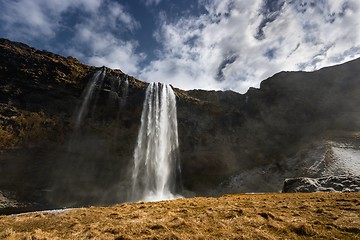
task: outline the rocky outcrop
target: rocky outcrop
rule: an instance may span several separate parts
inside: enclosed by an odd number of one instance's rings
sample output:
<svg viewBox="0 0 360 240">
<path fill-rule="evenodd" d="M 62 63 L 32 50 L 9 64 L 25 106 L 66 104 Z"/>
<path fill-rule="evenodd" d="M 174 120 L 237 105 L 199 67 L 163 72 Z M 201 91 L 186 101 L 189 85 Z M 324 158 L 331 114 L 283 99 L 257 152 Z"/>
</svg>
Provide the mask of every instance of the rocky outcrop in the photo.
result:
<svg viewBox="0 0 360 240">
<path fill-rule="evenodd" d="M 358 169 L 357 157 L 359 153 L 360 117 L 358 108 L 360 101 L 360 58 L 348 63 L 319 70 L 315 72 L 282 72 L 262 82 L 259 89 L 251 88 L 245 95 L 230 91 L 175 90 L 177 96 L 178 126 L 181 163 L 181 177 L 185 195 L 216 195 L 235 192 L 268 192 L 281 191 L 284 179 L 291 177 L 319 177 L 331 174 L 345 174 Z M 23 44 L 0 39 L 0 191 L 14 192 L 20 203 L 25 198 L 44 206 L 79 206 L 91 204 L 110 204 L 127 200 L 129 184 L 129 171 L 139 126 L 146 84 L 120 71 L 107 68 L 103 84 L 97 87 L 96 96 L 86 117 L 78 130 L 74 124 L 74 118 L 83 98 L 82 93 L 94 73 L 100 69 L 85 65 L 70 57 L 66 58 L 49 52 L 36 50 Z M 127 78 L 129 85 L 125 95 L 120 86 Z"/>
<path fill-rule="evenodd" d="M 360 192 L 360 176 L 354 176 L 344 175 L 342 176 L 331 176 L 320 178 L 308 178 L 304 177 L 298 178 L 292 178 L 286 179 L 284 183 L 283 192 L 289 193 L 290 192 Z"/>
</svg>

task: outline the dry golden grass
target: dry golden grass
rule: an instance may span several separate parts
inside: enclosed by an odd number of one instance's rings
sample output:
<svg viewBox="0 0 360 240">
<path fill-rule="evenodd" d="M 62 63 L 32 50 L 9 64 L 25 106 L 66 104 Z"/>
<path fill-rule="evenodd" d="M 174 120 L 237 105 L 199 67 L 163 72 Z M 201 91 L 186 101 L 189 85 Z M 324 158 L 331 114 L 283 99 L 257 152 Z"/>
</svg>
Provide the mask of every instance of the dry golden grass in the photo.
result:
<svg viewBox="0 0 360 240">
<path fill-rule="evenodd" d="M 150 203 L 127 203 L 110 207 L 95 207 L 74 209 L 61 212 L 40 212 L 11 216 L 0 216 L 0 239 L 133 239 L 360 239 L 360 193 L 319 193 L 299 194 L 281 194 L 227 195 L 220 198 L 202 198 L 182 199 Z"/>
</svg>

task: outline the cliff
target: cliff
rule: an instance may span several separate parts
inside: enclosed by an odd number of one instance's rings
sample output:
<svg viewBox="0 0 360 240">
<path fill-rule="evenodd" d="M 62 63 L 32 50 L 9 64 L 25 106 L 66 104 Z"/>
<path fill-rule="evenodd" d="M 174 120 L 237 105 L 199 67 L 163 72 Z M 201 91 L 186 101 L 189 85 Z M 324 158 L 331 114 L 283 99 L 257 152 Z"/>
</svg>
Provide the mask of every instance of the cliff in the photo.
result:
<svg viewBox="0 0 360 240">
<path fill-rule="evenodd" d="M 146 84 L 122 72 L 104 67 L 106 75 L 88 116 L 78 130 L 74 124 L 74 117 L 81 104 L 85 87 L 98 68 L 85 65 L 71 57 L 66 58 L 49 52 L 36 50 L 23 44 L 0 39 L 0 165 L 0 191 L 4 199 L 2 205 L 17 208 L 30 205 L 43 208 L 57 206 L 80 206 L 90 204 L 110 204 L 127 200 L 131 163 L 139 125 Z M 252 88 L 245 94 L 230 92 L 193 90 L 188 92 L 176 88 L 181 166 L 181 178 L 185 196 L 200 195 L 216 196 L 224 193 L 243 192 L 272 192 L 281 190 L 284 179 L 290 177 L 320 177 L 333 174 L 357 174 L 360 170 L 358 161 L 360 134 L 360 114 L 358 108 L 360 104 L 360 58 L 341 65 L 325 68 L 315 72 L 281 72 L 262 82 L 259 89 Z M 126 93 L 119 87 L 126 78 L 130 82 Z"/>
</svg>

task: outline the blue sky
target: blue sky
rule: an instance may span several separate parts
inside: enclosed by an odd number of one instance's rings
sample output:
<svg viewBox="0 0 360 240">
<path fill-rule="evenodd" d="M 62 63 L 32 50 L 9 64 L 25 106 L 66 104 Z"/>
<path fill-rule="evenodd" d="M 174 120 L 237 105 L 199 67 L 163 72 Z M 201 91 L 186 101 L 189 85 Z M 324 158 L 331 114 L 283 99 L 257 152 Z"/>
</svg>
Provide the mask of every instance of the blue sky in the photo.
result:
<svg viewBox="0 0 360 240">
<path fill-rule="evenodd" d="M 166 82 L 183 89 L 229 89 L 243 93 L 250 87 L 258 87 L 261 81 L 280 71 L 310 71 L 351 60 L 360 56 L 360 1 L 354 0 L 170 0 L 0 0 L 0 37 L 22 42 L 39 49 L 43 49 L 67 56 L 72 56 L 87 64 L 117 68 L 142 80 Z"/>
</svg>

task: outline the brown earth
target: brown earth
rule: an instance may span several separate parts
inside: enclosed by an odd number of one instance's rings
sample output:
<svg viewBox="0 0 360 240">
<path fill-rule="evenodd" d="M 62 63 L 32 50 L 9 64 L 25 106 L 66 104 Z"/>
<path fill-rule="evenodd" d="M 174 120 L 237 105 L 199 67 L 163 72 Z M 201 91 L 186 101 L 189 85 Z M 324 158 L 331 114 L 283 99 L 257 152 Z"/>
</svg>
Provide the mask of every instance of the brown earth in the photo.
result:
<svg viewBox="0 0 360 240">
<path fill-rule="evenodd" d="M 109 207 L 100 207 L 80 208 L 57 212 L 38 212 L 9 216 L 0 216 L 0 239 L 158 239 L 360 239 L 360 193 L 298 193 L 294 194 L 257 194 L 225 195 L 219 198 L 197 198 L 147 203 L 143 202 L 133 203 L 126 203 Z"/>
</svg>

